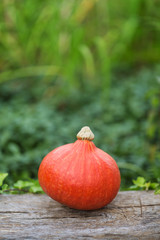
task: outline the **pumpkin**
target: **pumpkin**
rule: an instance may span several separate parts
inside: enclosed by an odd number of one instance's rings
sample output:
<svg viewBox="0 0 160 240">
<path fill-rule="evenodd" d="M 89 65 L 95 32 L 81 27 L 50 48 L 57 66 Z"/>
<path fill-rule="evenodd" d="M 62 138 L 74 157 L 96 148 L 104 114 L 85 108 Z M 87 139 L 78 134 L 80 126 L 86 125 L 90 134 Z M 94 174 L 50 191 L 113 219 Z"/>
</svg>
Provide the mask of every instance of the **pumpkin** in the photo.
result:
<svg viewBox="0 0 160 240">
<path fill-rule="evenodd" d="M 113 200 L 117 194 L 120 186 L 120 173 L 117 165 L 115 161 L 111 156 L 95 146 L 95 144 L 91 141 L 94 139 L 94 135 L 89 127 L 83 127 L 77 135 L 77 140 L 73 143 L 67 144 L 59 147 L 55 149 L 46 155 L 41 163 L 39 168 L 38 175 L 39 182 L 42 188 L 46 194 L 55 200 L 71 208 L 85 210 L 90 210 L 102 208 Z"/>
</svg>

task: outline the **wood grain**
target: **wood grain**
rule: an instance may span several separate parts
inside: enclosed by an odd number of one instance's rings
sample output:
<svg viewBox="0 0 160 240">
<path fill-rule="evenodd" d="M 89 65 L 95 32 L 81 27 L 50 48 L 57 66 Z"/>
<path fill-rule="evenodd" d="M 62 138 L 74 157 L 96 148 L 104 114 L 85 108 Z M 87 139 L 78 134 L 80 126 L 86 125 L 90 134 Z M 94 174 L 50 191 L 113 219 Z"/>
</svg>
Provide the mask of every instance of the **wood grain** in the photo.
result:
<svg viewBox="0 0 160 240">
<path fill-rule="evenodd" d="M 153 191 L 146 192 L 119 192 L 115 200 L 104 208 L 96 211 L 80 211 L 68 208 L 54 201 L 45 195 L 34 195 L 30 194 L 16 195 L 0 195 L 0 239 L 17 239 L 15 240 L 21 239 L 25 240 L 34 239 L 89 239 L 122 239 L 137 240 L 141 239 L 146 240 L 160 240 L 160 195 L 154 195 Z"/>
</svg>

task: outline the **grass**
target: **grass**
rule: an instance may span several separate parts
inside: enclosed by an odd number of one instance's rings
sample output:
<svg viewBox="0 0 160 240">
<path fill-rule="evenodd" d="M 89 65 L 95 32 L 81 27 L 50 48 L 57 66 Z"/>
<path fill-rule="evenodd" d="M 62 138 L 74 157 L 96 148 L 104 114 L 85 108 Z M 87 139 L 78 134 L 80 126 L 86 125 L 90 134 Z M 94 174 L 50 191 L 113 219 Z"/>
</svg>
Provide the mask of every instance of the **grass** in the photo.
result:
<svg viewBox="0 0 160 240">
<path fill-rule="evenodd" d="M 157 1 L 145 0 L 132 0 L 126 1 L 122 0 L 118 1 L 105 1 L 87 0 L 66 2 L 65 0 L 61 1 L 42 0 L 36 1 L 28 0 L 23 2 L 16 0 L 10 1 L 2 0 L 0 3 L 0 28 L 1 32 L 0 45 L 0 51 L 1 55 L 0 68 L 1 72 L 10 71 L 8 79 L 12 79 L 12 71 L 21 69 L 18 77 L 25 77 L 25 67 L 31 67 L 33 71 L 33 76 L 37 70 L 37 66 L 42 66 L 41 74 L 44 78 L 49 76 L 44 69 L 49 68 L 59 69 L 59 73 L 67 83 L 68 89 L 80 87 L 82 79 L 85 79 L 85 84 L 102 87 L 102 91 L 108 90 L 112 72 L 112 68 L 119 67 L 124 67 L 128 68 L 142 64 L 152 64 L 159 60 L 159 31 L 160 27 L 159 22 L 159 15 L 160 5 Z M 2 73 L 1 81 L 7 79 L 4 76 Z M 57 71 L 51 73 L 56 76 Z"/>
</svg>

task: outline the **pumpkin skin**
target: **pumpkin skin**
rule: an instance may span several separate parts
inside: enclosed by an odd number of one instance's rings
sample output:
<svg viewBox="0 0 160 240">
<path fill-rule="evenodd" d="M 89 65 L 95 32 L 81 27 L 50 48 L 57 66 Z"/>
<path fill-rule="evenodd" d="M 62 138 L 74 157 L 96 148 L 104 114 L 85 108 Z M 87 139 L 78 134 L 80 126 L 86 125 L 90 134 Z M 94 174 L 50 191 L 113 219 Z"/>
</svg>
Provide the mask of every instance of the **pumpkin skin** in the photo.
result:
<svg viewBox="0 0 160 240">
<path fill-rule="evenodd" d="M 67 144 L 59 147 L 55 149 L 46 155 L 43 160 L 39 167 L 38 176 L 39 182 L 41 186 L 45 193 L 53 199 L 71 208 L 83 210 L 92 210 L 102 208 L 113 200 L 117 194 L 120 187 L 120 173 L 117 165 L 114 159 L 109 155 L 100 149 L 96 147 L 92 141 L 88 140 L 81 140 L 77 139 L 74 143 Z"/>
</svg>

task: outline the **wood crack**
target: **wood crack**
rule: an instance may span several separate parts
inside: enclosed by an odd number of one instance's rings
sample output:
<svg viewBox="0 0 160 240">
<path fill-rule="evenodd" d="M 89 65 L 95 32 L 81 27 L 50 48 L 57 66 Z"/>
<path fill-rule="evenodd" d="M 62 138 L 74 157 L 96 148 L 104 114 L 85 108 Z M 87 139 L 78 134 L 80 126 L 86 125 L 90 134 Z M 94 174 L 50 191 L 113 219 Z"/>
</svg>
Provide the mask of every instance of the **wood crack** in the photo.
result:
<svg viewBox="0 0 160 240">
<path fill-rule="evenodd" d="M 0 211 L 0 214 L 7 214 L 11 213 L 12 214 L 17 213 L 24 214 L 22 213 L 26 214 L 31 213 L 27 211 L 23 212 L 25 211 Z"/>
<path fill-rule="evenodd" d="M 109 209 L 113 208 L 115 209 L 118 208 L 116 209 L 123 208 L 133 208 L 131 207 L 139 208 L 142 206 L 140 205 L 128 205 L 126 206 L 113 206 Z M 156 206 L 160 206 L 160 204 L 143 204 L 142 207 L 149 207 Z"/>
<path fill-rule="evenodd" d="M 127 222 L 128 220 L 123 210 L 123 209 L 122 207 L 122 212 L 124 217 Z"/>
<path fill-rule="evenodd" d="M 141 213 L 141 218 L 143 215 L 143 211 L 142 206 L 143 208 L 140 196 L 139 198 L 140 205 Z"/>
</svg>

